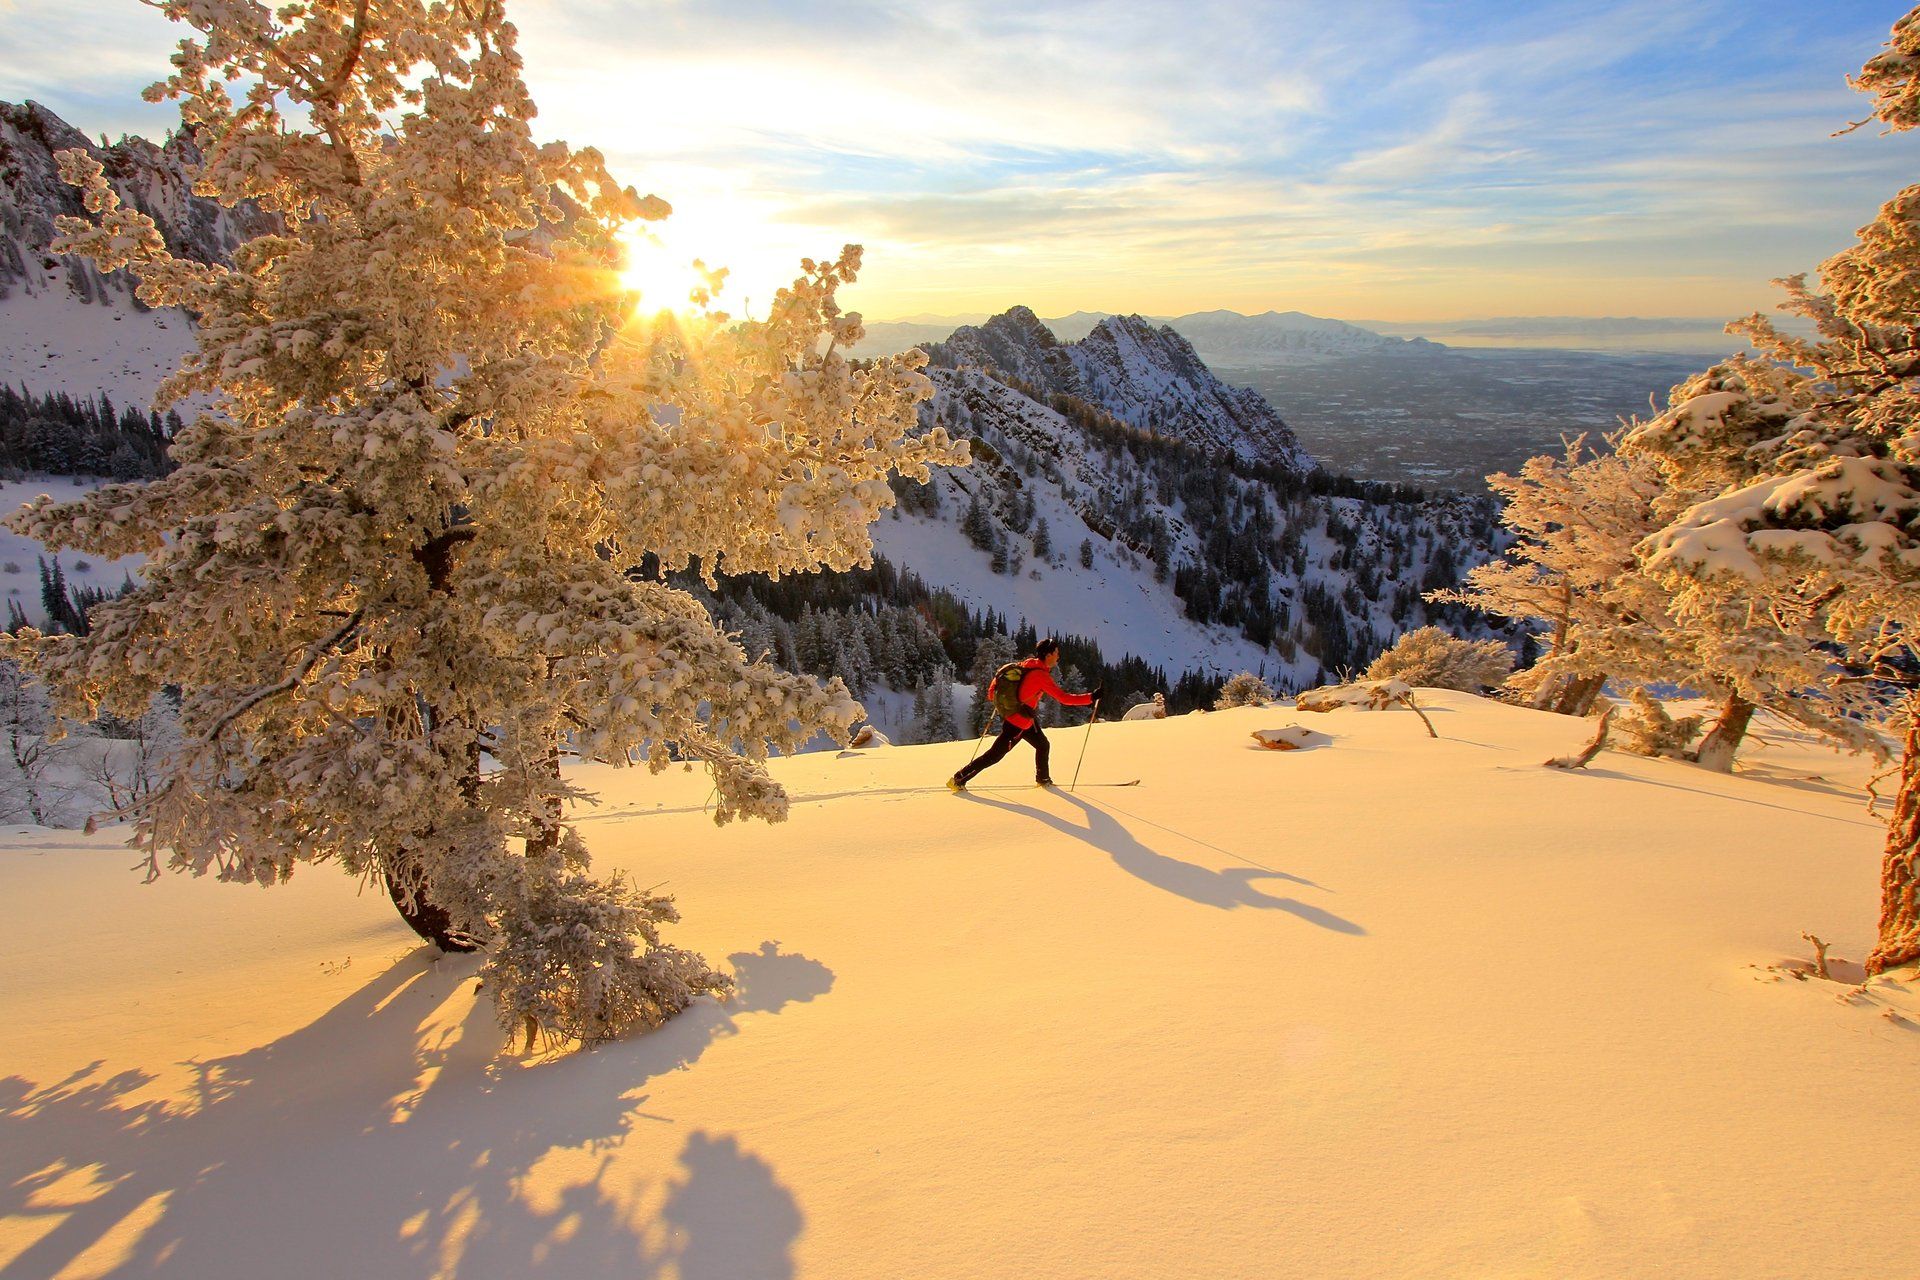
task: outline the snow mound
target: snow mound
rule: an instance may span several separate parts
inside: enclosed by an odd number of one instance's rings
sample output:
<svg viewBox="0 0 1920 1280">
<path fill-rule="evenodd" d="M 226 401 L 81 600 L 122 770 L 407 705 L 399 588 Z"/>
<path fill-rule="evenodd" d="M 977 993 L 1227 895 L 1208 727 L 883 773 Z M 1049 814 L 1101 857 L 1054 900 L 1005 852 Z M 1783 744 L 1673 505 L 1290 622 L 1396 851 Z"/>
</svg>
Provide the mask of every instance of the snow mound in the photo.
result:
<svg viewBox="0 0 1920 1280">
<path fill-rule="evenodd" d="M 1315 688 L 1301 693 L 1295 700 L 1296 710 L 1310 712 L 1329 712 L 1345 707 L 1367 710 L 1380 710 L 1395 705 L 1411 705 L 1413 688 L 1399 679 L 1384 679 Z"/>
<path fill-rule="evenodd" d="M 857 750 L 872 747 L 889 747 L 893 745 L 890 739 L 872 724 L 865 724 L 854 733 L 848 743 L 848 750 Z"/>
<path fill-rule="evenodd" d="M 1289 725 L 1278 728 L 1255 730 L 1250 735 L 1261 747 L 1272 750 L 1289 751 L 1308 749 L 1328 745 L 1332 740 L 1329 735 L 1299 725 Z"/>
</svg>

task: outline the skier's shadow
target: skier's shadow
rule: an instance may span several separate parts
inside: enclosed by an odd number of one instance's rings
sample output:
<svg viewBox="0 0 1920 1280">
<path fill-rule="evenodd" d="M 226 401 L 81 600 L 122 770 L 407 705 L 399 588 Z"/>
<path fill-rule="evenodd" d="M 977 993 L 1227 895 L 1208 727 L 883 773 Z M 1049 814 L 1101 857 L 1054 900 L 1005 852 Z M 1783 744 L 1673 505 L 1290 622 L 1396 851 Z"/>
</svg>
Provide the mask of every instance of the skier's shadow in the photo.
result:
<svg viewBox="0 0 1920 1280">
<path fill-rule="evenodd" d="M 1275 879 L 1309 886 L 1312 882 L 1287 873 L 1252 867 L 1232 867 L 1216 870 L 1165 855 L 1141 843 L 1105 810 L 1068 793 L 1055 793 L 1087 816 L 1085 827 L 1040 809 L 969 793 L 976 802 L 1031 818 L 1107 853 L 1118 867 L 1152 886 L 1200 904 L 1225 910 L 1245 907 L 1283 911 L 1322 928 L 1349 935 L 1366 936 L 1364 927 L 1321 908 L 1290 897 L 1275 897 L 1254 886 L 1254 880 Z"/>
<path fill-rule="evenodd" d="M 632 1131 L 674 1123 L 647 1106 L 650 1081 L 691 1066 L 713 1045 L 830 990 L 835 976 L 823 963 L 767 945 L 732 957 L 741 990 L 733 1002 L 700 1001 L 657 1032 L 532 1065 L 501 1054 L 502 1036 L 484 996 L 457 1020 L 435 1016 L 471 976 L 474 962 L 417 949 L 312 1023 L 270 1044 L 197 1064 L 197 1086 L 155 1099 L 148 1072 L 107 1073 L 98 1062 L 50 1085 L 0 1077 L 0 1220 L 43 1224 L 39 1237 L 0 1269 L 0 1280 L 59 1274 L 108 1239 L 119 1253 L 107 1276 L 194 1280 L 210 1275 L 522 1277 L 536 1273 L 611 1280 L 790 1280 L 805 1213 L 775 1169 L 733 1134 L 693 1128 L 663 1148 L 657 1166 L 621 1150 Z"/>
</svg>

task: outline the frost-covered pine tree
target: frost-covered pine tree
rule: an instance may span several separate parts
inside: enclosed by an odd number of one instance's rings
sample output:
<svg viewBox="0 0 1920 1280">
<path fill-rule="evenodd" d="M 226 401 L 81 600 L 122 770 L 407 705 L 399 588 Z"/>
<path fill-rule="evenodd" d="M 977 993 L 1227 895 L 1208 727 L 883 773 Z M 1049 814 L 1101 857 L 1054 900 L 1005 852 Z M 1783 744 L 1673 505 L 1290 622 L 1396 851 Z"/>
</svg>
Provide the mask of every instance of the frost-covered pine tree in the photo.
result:
<svg viewBox="0 0 1920 1280">
<path fill-rule="evenodd" d="M 1756 710 L 1764 707 L 1857 750 L 1876 748 L 1855 714 L 1861 702 L 1858 689 L 1809 697 L 1828 682 L 1834 638 L 1817 616 L 1786 617 L 1755 610 L 1732 594 L 1691 612 L 1674 609 L 1669 586 L 1646 567 L 1645 539 L 1711 490 L 1702 476 L 1669 474 L 1643 456 L 1606 453 L 1581 459 L 1582 441 L 1575 439 L 1562 459 L 1544 456 L 1528 460 L 1518 476 L 1495 475 L 1488 482 L 1508 500 L 1501 519 L 1517 537 L 1504 556 L 1470 570 L 1462 589 L 1430 593 L 1430 599 L 1471 604 L 1499 615 L 1541 621 L 1544 655 L 1533 668 L 1515 675 L 1507 684 L 1546 708 L 1576 715 L 1588 709 L 1610 677 L 1640 684 L 1673 683 L 1713 697 L 1720 705 L 1714 724 L 1693 758 L 1707 767 L 1728 771 Z"/>
<path fill-rule="evenodd" d="M 1261 706 L 1275 699 L 1276 694 L 1260 676 L 1252 672 L 1242 671 L 1229 678 L 1221 687 L 1214 703 L 1215 710 L 1224 710 L 1245 706 Z"/>
<path fill-rule="evenodd" d="M 130 596 L 98 607 L 90 636 L 29 637 L 16 648 L 57 690 L 68 715 L 138 714 L 163 686 L 181 687 L 180 747 L 164 780 L 136 811 L 150 865 L 268 885 L 320 860 L 385 884 L 410 925 L 445 948 L 485 950 L 484 978 L 505 1027 L 560 1040 L 595 1041 L 658 1022 L 728 979 L 658 936 L 674 905 L 620 877 L 593 878 L 580 836 L 565 822 L 561 748 L 611 762 L 700 761 L 717 784 L 717 819 L 784 816 L 787 801 L 763 762 L 823 731 L 842 738 L 861 712 L 847 692 L 749 661 L 690 596 L 627 571 L 650 552 L 663 568 L 787 572 L 866 563 L 869 524 L 891 500 L 888 478 L 965 458 L 939 429 L 915 437 L 916 404 L 930 392 L 915 355 L 852 365 L 837 353 L 863 332 L 835 297 L 859 266 L 859 250 L 811 263 L 758 324 L 709 315 L 638 323 L 620 277 L 622 228 L 670 211 L 612 180 L 597 152 L 534 142 L 515 34 L 497 0 L 319 0 L 275 9 L 251 0 L 162 0 L 167 16 L 196 28 L 149 97 L 176 99 L 205 156 L 196 189 L 227 204 L 251 198 L 284 226 L 239 248 L 231 269 L 172 258 L 150 219 L 120 204 L 94 160 L 73 151 L 60 160 L 96 220 L 64 219 L 61 249 L 137 275 L 144 303 L 183 307 L 198 320 L 198 346 L 161 390 L 164 403 L 205 396 L 215 405 L 180 432 L 169 477 L 23 510 L 12 526 L 57 548 L 148 556 L 145 580 Z"/>
<path fill-rule="evenodd" d="M 1909 185 L 1886 203 L 1852 246 L 1823 263 L 1817 289 L 1802 276 L 1784 278 L 1785 309 L 1814 322 L 1814 338 L 1789 337 L 1759 313 L 1731 326 L 1764 354 L 1720 364 L 1675 389 L 1667 410 L 1630 433 L 1622 447 L 1656 462 L 1676 484 L 1706 487 L 1709 495 L 1678 513 L 1647 542 L 1649 568 L 1672 587 L 1676 612 L 1707 626 L 1734 601 L 1779 620 L 1784 629 L 1816 624 L 1846 643 L 1863 674 L 1893 679 L 1912 666 L 1920 633 L 1920 244 L 1920 185 Z M 1905 746 L 1884 858 L 1878 944 L 1866 962 L 1870 974 L 1920 960 L 1920 700 L 1910 692 L 1901 717 Z M 1876 97 L 1872 114 L 1894 131 L 1920 126 L 1920 8 L 1898 20 L 1886 51 L 1869 62 L 1853 84 Z"/>
</svg>

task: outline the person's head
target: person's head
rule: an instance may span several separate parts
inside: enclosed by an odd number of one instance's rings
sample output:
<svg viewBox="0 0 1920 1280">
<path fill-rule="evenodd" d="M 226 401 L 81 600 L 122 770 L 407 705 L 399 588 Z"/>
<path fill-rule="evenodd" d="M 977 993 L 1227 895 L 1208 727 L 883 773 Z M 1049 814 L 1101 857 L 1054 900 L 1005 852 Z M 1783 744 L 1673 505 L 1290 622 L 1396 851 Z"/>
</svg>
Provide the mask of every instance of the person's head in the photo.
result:
<svg viewBox="0 0 1920 1280">
<path fill-rule="evenodd" d="M 1043 661 L 1049 669 L 1056 665 L 1059 659 L 1059 649 L 1058 642 L 1050 637 L 1039 641 L 1035 648 L 1035 656 Z"/>
</svg>

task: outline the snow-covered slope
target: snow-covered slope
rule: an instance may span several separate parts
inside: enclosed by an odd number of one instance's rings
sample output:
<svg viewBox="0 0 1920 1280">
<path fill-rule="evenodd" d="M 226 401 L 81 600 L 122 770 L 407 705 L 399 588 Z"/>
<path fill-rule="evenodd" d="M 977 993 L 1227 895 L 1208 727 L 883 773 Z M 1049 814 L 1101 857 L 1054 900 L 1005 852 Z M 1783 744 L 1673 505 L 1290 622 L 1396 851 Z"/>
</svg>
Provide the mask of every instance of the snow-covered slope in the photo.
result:
<svg viewBox="0 0 1920 1280">
<path fill-rule="evenodd" d="M 24 1277 L 314 1278 L 829 1280 L 1552 1277 L 1556 1280 L 1878 1279 L 1910 1274 L 1920 1226 L 1906 1211 L 1912 1136 L 1904 1111 L 1920 1079 L 1920 988 L 1905 974 L 1864 991 L 1751 969 L 1806 950 L 1804 929 L 1856 960 L 1870 941 L 1880 826 L 1862 813 L 1854 765 L 1784 738 L 1744 777 L 1610 754 L 1581 774 L 1539 767 L 1587 736 L 1586 723 L 1435 692 L 1425 694 L 1440 740 L 1403 711 L 1303 716 L 1280 707 L 1098 727 L 1085 758 L 1089 781 L 1145 777 L 1138 789 L 1029 790 L 1016 756 L 959 799 L 934 786 L 966 753 L 964 742 L 775 761 L 797 802 L 785 826 L 711 825 L 703 774 L 579 773 L 603 798 L 579 816 L 598 863 L 675 892 L 686 917 L 671 939 L 732 963 L 742 987 L 732 1005 L 701 1004 L 659 1033 L 568 1057 L 523 1059 L 505 1048 L 468 962 L 416 948 L 382 896 L 319 867 L 269 891 L 170 878 L 142 887 L 113 835 L 16 834 L 0 854 L 5 1089 L 0 1092 L 0 1273 Z M 1248 734 L 1297 720 L 1331 736 L 1314 750 L 1263 752 Z"/>
<path fill-rule="evenodd" d="M 0 527 L 0 596 L 19 607 L 26 619 L 36 627 L 47 627 L 48 617 L 42 599 L 39 562 L 54 560 L 40 543 Z M 108 561 L 64 551 L 57 559 L 70 585 L 116 592 L 130 577 L 138 575 L 146 556 L 135 554 Z M 9 513 L 43 493 L 63 502 L 78 497 L 99 483 L 64 477 L 39 477 L 22 481 L 0 482 L 0 513 Z M 0 619 L 6 616 L 6 603 L 0 603 Z"/>
<path fill-rule="evenodd" d="M 977 610 L 991 609 L 1017 623 L 1023 618 L 1050 632 L 1095 638 L 1110 658 L 1132 655 L 1174 674 L 1189 670 L 1208 670 L 1224 675 L 1243 669 L 1277 672 L 1293 667 L 1228 627 L 1194 625 L 1168 583 L 1155 580 L 1152 564 L 1095 534 L 1052 485 L 1034 485 L 1037 511 L 1054 533 L 1059 561 L 1028 559 L 1016 574 L 995 574 L 992 554 L 969 544 L 955 520 L 912 515 L 884 518 L 874 526 L 875 550 Z M 973 476 L 940 480 L 955 507 L 967 501 Z M 1082 567 L 1076 550 L 1083 539 L 1094 543 L 1093 565 Z"/>
<path fill-rule="evenodd" d="M 123 272 L 104 278 L 86 259 L 49 252 L 57 216 L 87 217 L 77 190 L 59 180 L 55 152 L 78 148 L 100 161 L 123 202 L 151 216 L 176 256 L 208 263 L 227 261 L 236 246 L 276 225 L 272 218 L 246 203 L 233 210 L 192 194 L 190 171 L 200 157 L 191 139 L 177 135 L 161 145 L 133 136 L 108 146 L 95 143 L 38 103 L 0 103 L 0 379 L 38 394 L 58 392 L 89 399 L 105 393 L 122 403 L 147 404 L 160 381 L 192 345 L 191 319 L 174 310 L 149 311 L 133 297 L 133 281 Z"/>
<path fill-rule="evenodd" d="M 84 303 L 64 289 L 53 288 L 30 294 L 21 290 L 0 298 L 0 379 L 42 395 L 59 391 L 88 401 L 104 393 L 123 404 L 148 406 L 161 382 L 194 345 L 192 318 L 174 309 L 137 310 L 121 302 L 104 305 Z"/>
<path fill-rule="evenodd" d="M 935 477 L 933 501 L 903 495 L 904 516 L 876 525 L 876 548 L 934 585 L 1041 630 L 1096 638 L 1110 659 L 1130 652 L 1169 669 L 1257 670 L 1299 688 L 1342 666 L 1363 666 L 1400 632 L 1424 624 L 1435 612 L 1419 595 L 1490 552 L 1492 505 L 1451 495 L 1412 497 L 1356 488 L 1350 497 L 1309 477 L 1234 468 L 1215 451 L 1145 438 L 1088 403 L 1058 391 L 1044 404 L 1034 383 L 971 367 L 934 366 L 929 372 L 937 389 L 923 416 L 977 442 L 971 467 Z M 1030 374 L 1069 349 L 1038 344 L 1014 351 Z M 1050 551 L 1035 554 L 1043 519 Z"/>
</svg>

